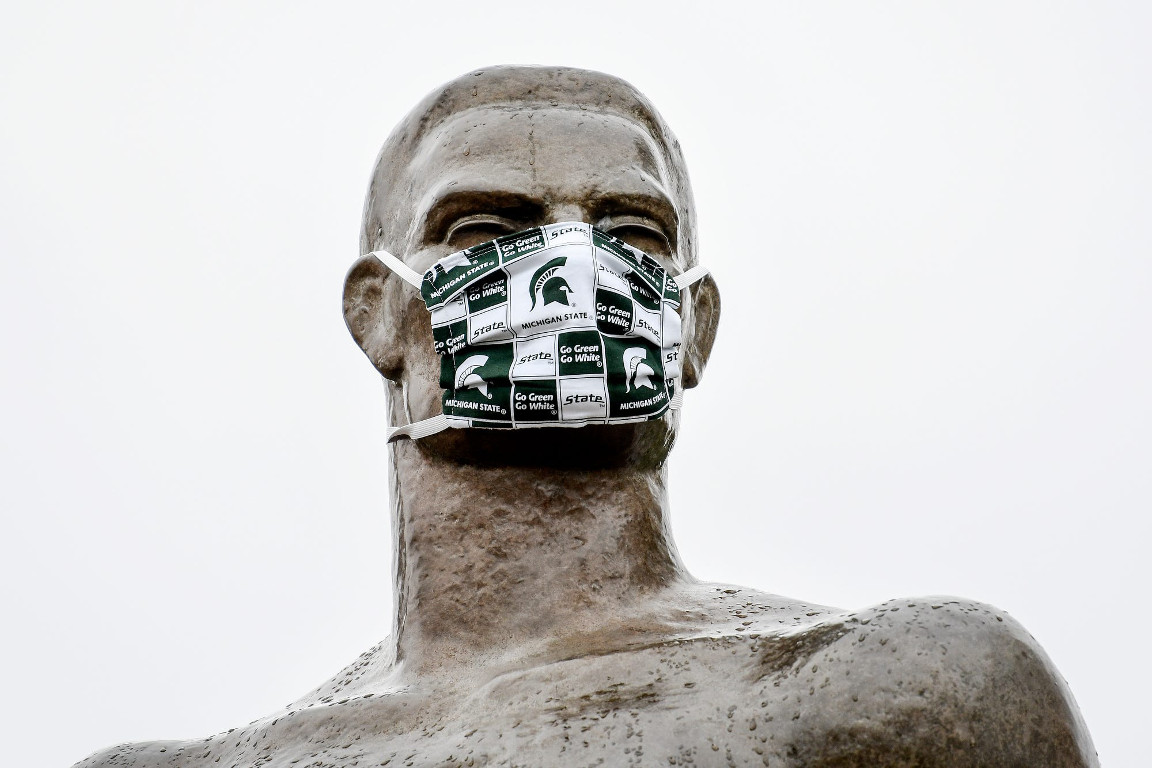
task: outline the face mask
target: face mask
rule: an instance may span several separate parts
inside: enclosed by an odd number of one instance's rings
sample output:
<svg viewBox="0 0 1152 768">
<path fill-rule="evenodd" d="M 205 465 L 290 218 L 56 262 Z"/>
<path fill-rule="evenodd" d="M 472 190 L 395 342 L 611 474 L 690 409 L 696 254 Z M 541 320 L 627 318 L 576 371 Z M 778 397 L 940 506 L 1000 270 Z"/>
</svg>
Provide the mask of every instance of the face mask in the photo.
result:
<svg viewBox="0 0 1152 768">
<path fill-rule="evenodd" d="M 678 276 L 669 276 L 655 258 L 585 223 L 566 221 L 507 235 L 447 256 L 421 276 L 393 255 L 380 250 L 372 254 L 422 293 L 431 317 L 436 352 L 441 356 L 440 386 L 444 389 L 442 415 L 389 430 L 388 442 L 404 437 L 419 439 L 453 426 L 506 429 L 628 423 L 655 419 L 680 406 L 680 290 L 702 278 L 708 271 L 699 265 Z"/>
</svg>

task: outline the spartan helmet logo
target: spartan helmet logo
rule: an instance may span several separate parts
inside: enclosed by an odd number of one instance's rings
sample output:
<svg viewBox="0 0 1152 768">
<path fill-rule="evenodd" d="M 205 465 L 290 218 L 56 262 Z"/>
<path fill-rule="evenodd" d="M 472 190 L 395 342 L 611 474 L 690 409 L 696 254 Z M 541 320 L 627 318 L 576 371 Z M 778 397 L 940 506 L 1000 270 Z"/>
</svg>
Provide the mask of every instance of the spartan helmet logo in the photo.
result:
<svg viewBox="0 0 1152 768">
<path fill-rule="evenodd" d="M 455 384 L 455 389 L 472 388 L 478 389 L 488 399 L 492 398 L 488 391 L 488 383 L 475 371 L 485 365 L 488 360 L 488 355 L 473 355 L 466 359 L 457 370 Z"/>
<path fill-rule="evenodd" d="M 533 274 L 531 282 L 532 298 L 531 309 L 535 309 L 539 297 L 543 307 L 554 302 L 571 306 L 568 297 L 573 291 L 564 278 L 557 273 L 566 263 L 566 257 L 555 257 L 542 266 Z"/>
<path fill-rule="evenodd" d="M 638 347 L 633 347 L 626 350 L 623 356 L 623 363 L 627 373 L 626 392 L 631 392 L 633 388 L 638 389 L 642 387 L 655 390 L 656 388 L 652 383 L 650 378 L 656 372 L 644 362 L 646 355 L 646 349 Z"/>
</svg>

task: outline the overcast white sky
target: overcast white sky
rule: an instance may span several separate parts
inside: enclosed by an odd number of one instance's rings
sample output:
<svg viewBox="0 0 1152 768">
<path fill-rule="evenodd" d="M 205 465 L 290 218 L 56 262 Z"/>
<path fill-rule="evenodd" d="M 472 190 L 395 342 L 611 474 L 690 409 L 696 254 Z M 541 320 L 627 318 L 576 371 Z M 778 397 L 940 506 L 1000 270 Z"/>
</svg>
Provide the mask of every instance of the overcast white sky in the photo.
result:
<svg viewBox="0 0 1152 768">
<path fill-rule="evenodd" d="M 683 3 L 6 3 L 0 30 L 0 294 L 3 633 L 0 638 L 8 765 L 65 766 L 115 741 L 203 736 L 264 716 L 319 683 L 390 631 L 391 598 L 382 389 L 339 315 L 343 275 L 355 257 L 363 195 L 374 156 L 391 127 L 433 86 L 473 68 L 500 63 L 566 64 L 620 74 L 651 96 L 682 141 L 694 182 L 704 250 L 725 300 L 719 340 L 702 387 L 687 394 L 682 439 L 672 460 L 674 527 L 683 557 L 694 574 L 848 608 L 899 596 L 956 593 L 1009 610 L 1038 638 L 1072 686 L 1107 766 L 1146 761 L 1149 521 L 1152 498 L 1152 77 L 1150 5 L 1133 2 Z M 753 412 L 732 410 L 748 394 Z"/>
</svg>

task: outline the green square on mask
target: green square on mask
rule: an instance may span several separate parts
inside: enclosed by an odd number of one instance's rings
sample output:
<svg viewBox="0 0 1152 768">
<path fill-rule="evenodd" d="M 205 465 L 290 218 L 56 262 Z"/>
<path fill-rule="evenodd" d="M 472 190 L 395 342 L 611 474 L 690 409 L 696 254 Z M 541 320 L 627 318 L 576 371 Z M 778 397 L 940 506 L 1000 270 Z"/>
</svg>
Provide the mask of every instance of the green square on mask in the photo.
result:
<svg viewBox="0 0 1152 768">
<path fill-rule="evenodd" d="M 597 327 L 600 332 L 608 335 L 623 336 L 627 335 L 632 331 L 634 313 L 632 300 L 614 291 L 599 287 L 596 292 L 596 309 Z"/>
<path fill-rule="evenodd" d="M 469 286 L 465 293 L 469 313 L 474 313 L 508 301 L 507 275 L 502 271 L 497 271 L 492 275 Z"/>
<path fill-rule="evenodd" d="M 605 338 L 605 356 L 608 368 L 609 417 L 641 417 L 657 412 L 668 404 L 668 394 L 665 382 L 660 350 L 656 345 L 644 340 L 632 338 L 624 339 Z"/>
<path fill-rule="evenodd" d="M 593 374 L 603 374 L 605 370 L 602 339 L 598 331 L 571 331 L 558 334 L 559 372 L 560 377 L 572 375 Z"/>
<path fill-rule="evenodd" d="M 559 412 L 557 394 L 557 385 L 555 380 L 540 380 L 515 384 L 513 395 L 513 410 L 516 421 L 547 422 L 554 422 L 559 420 Z"/>
</svg>

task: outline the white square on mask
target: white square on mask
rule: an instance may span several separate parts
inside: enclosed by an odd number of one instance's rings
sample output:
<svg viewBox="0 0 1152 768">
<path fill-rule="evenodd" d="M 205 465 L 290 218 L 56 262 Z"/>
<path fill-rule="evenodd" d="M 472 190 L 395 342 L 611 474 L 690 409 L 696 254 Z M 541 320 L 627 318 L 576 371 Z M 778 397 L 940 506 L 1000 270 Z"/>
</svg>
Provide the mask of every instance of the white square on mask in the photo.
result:
<svg viewBox="0 0 1152 768">
<path fill-rule="evenodd" d="M 511 372 L 512 379 L 519 380 L 537 378 L 553 378 L 556 374 L 556 365 L 555 336 L 544 336 L 532 339 L 520 340 L 515 342 L 515 355 Z"/>
<path fill-rule="evenodd" d="M 589 419 L 603 419 L 607 417 L 607 395 L 605 381 L 602 377 L 588 377 L 586 378 L 566 378 L 560 380 L 561 418 L 566 421 Z"/>
</svg>

